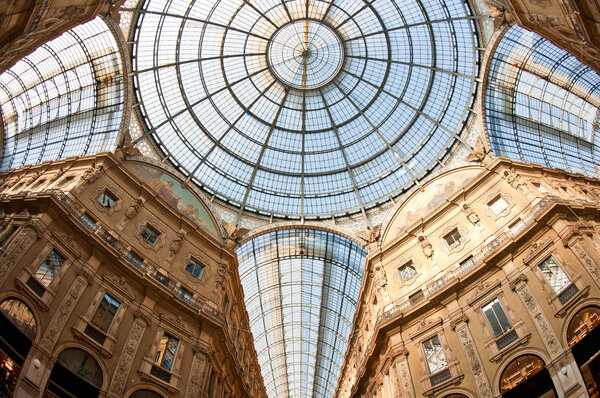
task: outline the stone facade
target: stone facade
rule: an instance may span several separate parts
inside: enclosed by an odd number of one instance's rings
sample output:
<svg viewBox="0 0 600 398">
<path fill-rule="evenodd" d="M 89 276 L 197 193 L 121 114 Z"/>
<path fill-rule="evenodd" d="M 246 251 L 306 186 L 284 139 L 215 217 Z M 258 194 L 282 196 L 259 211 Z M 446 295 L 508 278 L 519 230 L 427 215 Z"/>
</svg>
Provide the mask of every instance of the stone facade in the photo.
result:
<svg viewBox="0 0 600 398">
<path fill-rule="evenodd" d="M 586 306 L 598 306 L 600 294 L 597 275 L 600 252 L 594 242 L 600 240 L 598 225 L 600 181 L 585 177 L 496 158 L 485 167 L 473 165 L 451 171 L 432 180 L 405 202 L 394 215 L 383 234 L 381 250 L 369 254 L 353 329 L 364 333 L 353 332 L 337 391 L 337 397 L 391 397 L 410 396 L 444 397 L 454 393 L 473 398 L 501 396 L 500 376 L 509 362 L 518 356 L 529 354 L 541 358 L 550 374 L 557 396 L 580 397 L 587 396 L 586 386 L 566 342 L 567 327 L 577 311 Z M 484 309 L 490 302 L 501 307 L 510 328 L 499 335 L 492 330 Z M 565 273 L 557 293 L 540 267 L 551 258 Z M 367 271 L 382 267 L 388 278 L 387 290 L 392 301 L 381 304 L 379 299 L 377 273 Z M 426 344 L 433 344 L 444 353 L 441 365 L 426 355 Z M 380 381 L 381 375 L 390 375 L 389 388 Z M 353 354 L 352 348 L 358 345 L 367 346 L 357 355 Z M 423 251 L 423 236 L 431 246 L 429 251 Z"/>
<path fill-rule="evenodd" d="M 20 397 L 40 397 L 44 395 L 61 352 L 73 348 L 84 351 L 97 362 L 101 371 L 100 396 L 120 397 L 127 396 L 139 389 L 149 390 L 166 397 L 204 397 L 217 391 L 224 397 L 267 397 L 250 334 L 239 332 L 250 329 L 238 273 L 218 271 L 237 269 L 236 254 L 226 247 L 215 220 L 195 221 L 181 213 L 158 192 L 136 178 L 122 161 L 107 153 L 91 157 L 65 160 L 1 174 L 0 205 L 2 209 L 0 302 L 13 298 L 26 304 L 34 315 L 37 331 L 28 354 L 23 363 L 14 394 Z M 94 317 L 105 294 L 120 304 L 108 328 L 101 329 Z M 171 363 L 162 367 L 157 358 L 162 336 L 174 338 L 178 343 Z M 49 277 L 44 264 L 53 252 L 63 259 L 62 266 Z M 141 236 L 145 226 L 150 226 L 160 235 L 152 245 L 152 238 Z M 53 179 L 58 169 L 61 177 Z M 106 193 L 112 197 L 107 203 Z"/>
</svg>

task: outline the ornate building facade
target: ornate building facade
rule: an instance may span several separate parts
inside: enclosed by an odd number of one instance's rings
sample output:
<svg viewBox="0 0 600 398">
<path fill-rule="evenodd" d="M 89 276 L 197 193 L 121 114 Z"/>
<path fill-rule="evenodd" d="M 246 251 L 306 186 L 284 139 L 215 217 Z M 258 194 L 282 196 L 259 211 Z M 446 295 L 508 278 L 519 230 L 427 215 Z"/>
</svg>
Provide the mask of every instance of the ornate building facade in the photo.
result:
<svg viewBox="0 0 600 398">
<path fill-rule="evenodd" d="M 599 181 L 550 169 L 513 162 L 500 158 L 485 158 L 482 166 L 467 166 L 439 175 L 412 196 L 393 217 L 379 247 L 369 253 L 352 335 L 337 393 L 341 397 L 447 397 L 598 396 L 600 346 L 597 326 L 600 321 L 600 246 L 598 218 Z"/>
<path fill-rule="evenodd" d="M 8 390 L 14 397 L 97 396 L 132 397 L 183 396 L 266 397 L 251 337 L 234 253 L 221 242 L 220 232 L 206 209 L 181 183 L 149 165 L 123 163 L 112 154 L 107 154 L 40 165 L 4 174 L 2 185 L 1 311 L 3 329 L 1 343 L 3 369 L 11 369 L 6 376 Z M 138 180 L 141 175 L 146 176 L 146 182 Z"/>
<path fill-rule="evenodd" d="M 0 362 L 0 396 L 29 397 L 223 398 L 370 397 L 599 397 L 600 373 L 600 147 L 600 4 L 595 0 L 291 0 L 287 1 L 195 0 L 9 0 L 0 6 Z"/>
</svg>

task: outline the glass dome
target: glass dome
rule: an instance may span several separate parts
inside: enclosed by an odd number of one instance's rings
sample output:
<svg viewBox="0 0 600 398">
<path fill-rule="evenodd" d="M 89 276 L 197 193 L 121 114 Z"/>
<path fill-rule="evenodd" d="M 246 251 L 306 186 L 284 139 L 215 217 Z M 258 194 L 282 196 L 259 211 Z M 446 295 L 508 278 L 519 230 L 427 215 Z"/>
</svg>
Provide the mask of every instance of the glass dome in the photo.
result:
<svg viewBox="0 0 600 398">
<path fill-rule="evenodd" d="M 238 0 L 148 0 L 138 15 L 133 37 L 134 82 L 142 114 L 150 134 L 171 162 L 211 194 L 243 209 L 279 217 L 306 218 L 352 213 L 377 205 L 406 190 L 436 167 L 459 136 L 473 100 L 478 70 L 477 38 L 468 5 L 461 0 L 295 1 L 268 0 L 257 2 Z"/>
</svg>

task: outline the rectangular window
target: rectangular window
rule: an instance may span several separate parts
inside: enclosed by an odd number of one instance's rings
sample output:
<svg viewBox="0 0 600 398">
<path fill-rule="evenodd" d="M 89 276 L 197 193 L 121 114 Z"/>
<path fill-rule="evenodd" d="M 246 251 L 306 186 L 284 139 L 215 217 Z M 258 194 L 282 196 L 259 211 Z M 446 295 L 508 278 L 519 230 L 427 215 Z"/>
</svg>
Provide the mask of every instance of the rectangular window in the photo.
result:
<svg viewBox="0 0 600 398">
<path fill-rule="evenodd" d="M 544 277 L 549 284 L 551 286 L 555 293 L 559 293 L 571 283 L 570 279 L 563 270 L 554 257 L 550 256 L 543 262 L 539 266 L 539 268 Z"/>
<path fill-rule="evenodd" d="M 99 329 L 104 332 L 108 332 L 118 310 L 120 306 L 120 303 L 107 294 L 105 294 L 102 299 L 92 318 L 91 323 Z"/>
<path fill-rule="evenodd" d="M 433 374 L 448 367 L 448 364 L 443 351 L 442 346 L 439 339 L 437 335 L 422 343 L 423 348 L 425 355 L 426 361 L 428 365 L 429 372 Z"/>
<path fill-rule="evenodd" d="M 158 238 L 159 234 L 159 233 L 148 225 L 144 227 L 144 228 L 140 235 L 145 241 L 151 245 L 155 244 Z"/>
<path fill-rule="evenodd" d="M 171 371 L 173 366 L 177 351 L 179 343 L 179 339 L 172 337 L 165 333 L 161 339 L 159 345 L 156 357 L 155 358 L 155 363 L 164 369 Z"/>
<path fill-rule="evenodd" d="M 116 202 L 116 200 L 114 196 L 107 190 L 105 190 L 97 199 L 100 204 L 107 209 L 110 209 Z"/>
<path fill-rule="evenodd" d="M 454 228 L 451 232 L 444 236 L 444 238 L 446 242 L 451 249 L 460 245 L 462 237 L 457 228 Z"/>
<path fill-rule="evenodd" d="M 65 258 L 52 249 L 47 257 L 37 269 L 34 275 L 37 280 L 43 285 L 47 288 L 53 280 L 59 271 L 61 267 L 65 262 Z"/>
<path fill-rule="evenodd" d="M 513 235 L 516 235 L 517 234 L 525 228 L 525 224 L 519 217 L 519 219 L 509 226 L 509 229 Z"/>
<path fill-rule="evenodd" d="M 508 202 L 499 194 L 487 204 L 490 209 L 495 216 L 497 216 L 501 214 L 504 210 L 508 208 Z"/>
<path fill-rule="evenodd" d="M 495 339 L 502 335 L 506 332 L 513 328 L 505 313 L 500 303 L 496 298 L 493 301 L 482 307 L 482 310 L 487 319 L 491 329 L 492 329 Z"/>
<path fill-rule="evenodd" d="M 188 264 L 186 267 L 186 271 L 188 272 L 193 276 L 199 279 L 201 275 L 203 270 L 203 266 L 193 260 L 188 260 Z"/>
<path fill-rule="evenodd" d="M 408 280 L 413 277 L 417 273 L 412 261 L 409 261 L 409 262 L 398 268 L 400 274 L 401 280 L 404 282 Z"/>
</svg>

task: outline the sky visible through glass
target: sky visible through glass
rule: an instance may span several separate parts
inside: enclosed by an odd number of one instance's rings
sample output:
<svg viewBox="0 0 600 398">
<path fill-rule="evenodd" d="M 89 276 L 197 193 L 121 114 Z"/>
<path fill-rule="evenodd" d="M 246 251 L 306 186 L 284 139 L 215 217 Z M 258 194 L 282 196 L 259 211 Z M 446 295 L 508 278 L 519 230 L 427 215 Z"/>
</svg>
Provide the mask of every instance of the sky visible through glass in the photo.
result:
<svg viewBox="0 0 600 398">
<path fill-rule="evenodd" d="M 268 0 L 251 2 L 240 0 L 149 0 L 138 15 L 133 38 L 134 83 L 147 129 L 171 162 L 211 194 L 245 210 L 292 218 L 342 215 L 373 207 L 405 191 L 436 167 L 460 134 L 475 92 L 478 69 L 477 40 L 467 4 L 462 1 L 421 0 L 331 1 L 309 0 Z"/>
</svg>

